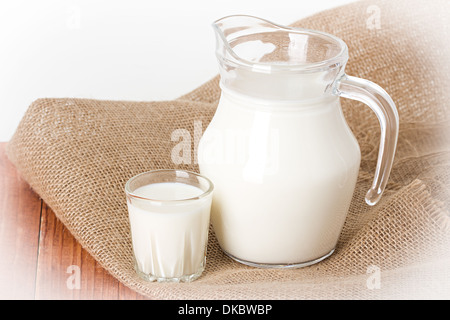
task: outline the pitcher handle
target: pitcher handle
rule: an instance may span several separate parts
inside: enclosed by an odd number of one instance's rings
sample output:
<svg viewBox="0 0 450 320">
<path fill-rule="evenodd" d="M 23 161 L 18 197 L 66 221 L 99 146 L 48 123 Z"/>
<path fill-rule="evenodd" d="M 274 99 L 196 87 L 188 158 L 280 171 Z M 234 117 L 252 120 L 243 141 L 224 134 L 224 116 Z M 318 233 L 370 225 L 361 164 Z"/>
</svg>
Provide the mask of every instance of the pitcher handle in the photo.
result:
<svg viewBox="0 0 450 320">
<path fill-rule="evenodd" d="M 386 186 L 392 167 L 397 143 L 399 127 L 399 119 L 397 109 L 393 101 L 386 91 L 376 84 L 370 81 L 351 76 L 343 75 L 336 83 L 333 94 L 342 97 L 359 101 L 364 103 L 374 111 L 379 121 L 381 129 L 381 134 L 378 157 L 374 180 L 370 189 L 367 193 L 365 199 L 368 205 L 373 206 L 379 201 Z"/>
</svg>

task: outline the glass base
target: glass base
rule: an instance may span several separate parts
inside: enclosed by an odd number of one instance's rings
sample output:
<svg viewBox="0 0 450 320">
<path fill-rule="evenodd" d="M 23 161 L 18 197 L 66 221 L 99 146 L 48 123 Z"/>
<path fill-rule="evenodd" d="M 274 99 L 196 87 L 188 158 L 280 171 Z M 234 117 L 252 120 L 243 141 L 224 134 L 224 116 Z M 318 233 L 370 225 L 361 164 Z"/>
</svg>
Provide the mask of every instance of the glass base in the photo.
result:
<svg viewBox="0 0 450 320">
<path fill-rule="evenodd" d="M 139 277 L 147 281 L 152 282 L 191 282 L 195 280 L 200 277 L 203 272 L 205 268 L 206 257 L 202 262 L 199 268 L 196 273 L 187 275 L 183 275 L 179 277 L 160 277 L 152 274 L 148 274 L 143 272 L 141 270 L 140 271 L 135 261 L 134 266 L 135 270 Z"/>
<path fill-rule="evenodd" d="M 226 255 L 227 255 L 234 260 L 240 263 L 250 266 L 260 268 L 274 268 L 281 269 L 300 268 L 309 266 L 317 263 L 327 258 L 333 254 L 335 250 L 335 248 L 334 247 L 331 251 L 323 256 L 316 259 L 304 262 L 297 263 L 281 264 L 270 264 L 258 263 L 244 260 L 236 257 L 223 250 Z"/>
</svg>

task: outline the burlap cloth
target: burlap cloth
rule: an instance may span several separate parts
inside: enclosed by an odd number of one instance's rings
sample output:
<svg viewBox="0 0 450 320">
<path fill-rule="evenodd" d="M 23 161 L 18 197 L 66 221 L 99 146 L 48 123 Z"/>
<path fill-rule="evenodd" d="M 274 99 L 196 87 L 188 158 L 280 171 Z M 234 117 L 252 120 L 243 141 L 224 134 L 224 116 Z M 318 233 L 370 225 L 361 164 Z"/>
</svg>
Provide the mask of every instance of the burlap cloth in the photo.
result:
<svg viewBox="0 0 450 320">
<path fill-rule="evenodd" d="M 450 4 L 448 0 L 418 1 L 364 1 L 329 10 L 297 22 L 295 26 L 325 31 L 337 35 L 349 45 L 350 57 L 346 73 L 374 81 L 386 89 L 398 106 L 400 118 L 400 132 L 395 162 L 389 184 L 381 202 L 373 208 L 365 205 L 364 196 L 372 181 L 377 155 L 380 129 L 376 116 L 362 103 L 342 99 L 343 109 L 348 122 L 360 144 L 362 155 L 361 169 L 351 208 L 334 255 L 320 263 L 306 268 L 291 270 L 259 269 L 245 266 L 233 261 L 222 253 L 212 231 L 209 239 L 206 270 L 198 280 L 188 284 L 147 283 L 139 279 L 133 270 L 130 232 L 124 190 L 124 183 L 135 174 L 156 168 L 181 168 L 197 171 L 197 165 L 174 165 L 171 159 L 171 149 L 180 141 L 172 141 L 171 134 L 175 129 L 188 129 L 194 139 L 194 121 L 206 128 L 215 111 L 220 92 L 217 77 L 192 92 L 173 101 L 148 102 L 108 101 L 81 99 L 39 99 L 30 106 L 8 146 L 7 153 L 24 178 L 43 199 L 81 244 L 104 268 L 125 285 L 148 297 L 160 299 L 322 299 L 435 298 L 450 298 L 450 219 L 449 215 L 450 201 L 450 55 L 449 38 Z"/>
</svg>

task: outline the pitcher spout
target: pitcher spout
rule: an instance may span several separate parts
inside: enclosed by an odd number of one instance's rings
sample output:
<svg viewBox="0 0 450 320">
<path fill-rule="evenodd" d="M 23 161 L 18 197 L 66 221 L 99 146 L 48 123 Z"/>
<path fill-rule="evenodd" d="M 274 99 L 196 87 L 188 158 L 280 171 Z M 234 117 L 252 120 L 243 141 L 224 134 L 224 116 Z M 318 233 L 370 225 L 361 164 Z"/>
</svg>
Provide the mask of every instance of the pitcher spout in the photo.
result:
<svg viewBox="0 0 450 320">
<path fill-rule="evenodd" d="M 231 64 L 238 66 L 248 66 L 259 61 L 266 54 L 273 52 L 275 46 L 266 42 L 266 46 L 262 45 L 264 39 L 258 39 L 266 33 L 284 29 L 285 28 L 263 19 L 246 15 L 233 15 L 219 19 L 212 24 L 216 38 L 216 55 L 220 62 Z"/>
</svg>

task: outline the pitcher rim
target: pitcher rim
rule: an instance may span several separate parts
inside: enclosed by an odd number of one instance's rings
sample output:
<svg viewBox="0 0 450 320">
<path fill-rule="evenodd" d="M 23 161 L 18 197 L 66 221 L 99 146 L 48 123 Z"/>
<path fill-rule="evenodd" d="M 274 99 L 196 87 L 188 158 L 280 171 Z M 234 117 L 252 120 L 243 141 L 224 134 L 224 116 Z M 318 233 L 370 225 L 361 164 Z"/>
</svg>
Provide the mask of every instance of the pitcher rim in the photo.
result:
<svg viewBox="0 0 450 320">
<path fill-rule="evenodd" d="M 325 32 L 311 29 L 294 27 L 290 27 L 278 24 L 266 19 L 250 15 L 240 14 L 228 15 L 216 20 L 211 24 L 216 34 L 221 37 L 221 40 L 226 50 L 235 61 L 228 59 L 223 55 L 219 55 L 216 50 L 217 59 L 225 61 L 224 62 L 233 64 L 237 67 L 249 69 L 252 71 L 267 73 L 284 72 L 296 72 L 303 73 L 318 72 L 344 66 L 348 59 L 348 46 L 342 39 L 332 34 Z M 231 47 L 223 32 L 218 25 L 221 21 L 237 17 L 243 17 L 255 19 L 269 24 L 276 28 L 299 34 L 307 34 L 315 36 L 328 38 L 339 45 L 340 49 L 339 53 L 330 58 L 319 61 L 313 62 L 293 64 L 279 65 L 267 63 L 255 62 L 250 61 L 238 56 Z"/>
</svg>

